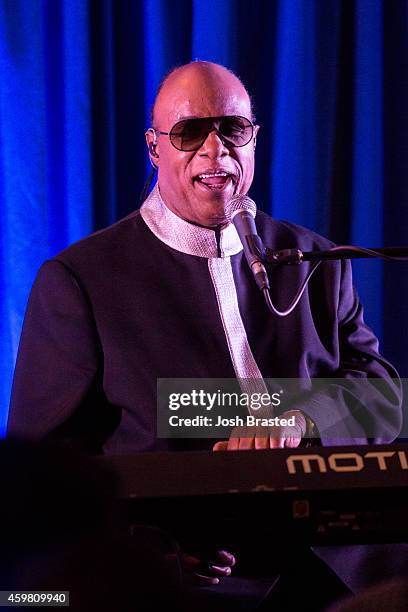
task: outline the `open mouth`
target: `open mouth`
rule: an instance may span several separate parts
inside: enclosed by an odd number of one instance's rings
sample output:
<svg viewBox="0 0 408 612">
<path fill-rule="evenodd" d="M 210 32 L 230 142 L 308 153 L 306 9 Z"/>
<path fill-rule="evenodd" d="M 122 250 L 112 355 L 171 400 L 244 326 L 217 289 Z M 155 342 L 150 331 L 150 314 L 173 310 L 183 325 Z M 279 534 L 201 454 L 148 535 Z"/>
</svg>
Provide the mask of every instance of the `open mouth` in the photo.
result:
<svg viewBox="0 0 408 612">
<path fill-rule="evenodd" d="M 214 191 L 222 191 L 226 189 L 233 184 L 235 179 L 234 175 L 224 171 L 212 171 L 210 172 L 206 172 L 198 175 L 193 179 L 195 183 L 197 183 L 203 188 L 207 190 Z"/>
</svg>

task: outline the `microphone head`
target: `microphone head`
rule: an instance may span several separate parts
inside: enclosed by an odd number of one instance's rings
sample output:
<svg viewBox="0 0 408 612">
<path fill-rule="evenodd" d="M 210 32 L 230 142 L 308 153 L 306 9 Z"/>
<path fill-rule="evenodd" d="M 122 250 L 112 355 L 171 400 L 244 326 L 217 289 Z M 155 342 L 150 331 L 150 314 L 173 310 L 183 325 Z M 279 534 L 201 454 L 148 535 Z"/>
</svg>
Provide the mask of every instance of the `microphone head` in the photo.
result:
<svg viewBox="0 0 408 612">
<path fill-rule="evenodd" d="M 246 195 L 241 195 L 239 194 L 232 197 L 227 203 L 225 207 L 225 215 L 228 221 L 231 222 L 236 214 L 241 211 L 245 211 L 250 213 L 254 219 L 256 215 L 256 205 L 254 201 Z"/>
</svg>

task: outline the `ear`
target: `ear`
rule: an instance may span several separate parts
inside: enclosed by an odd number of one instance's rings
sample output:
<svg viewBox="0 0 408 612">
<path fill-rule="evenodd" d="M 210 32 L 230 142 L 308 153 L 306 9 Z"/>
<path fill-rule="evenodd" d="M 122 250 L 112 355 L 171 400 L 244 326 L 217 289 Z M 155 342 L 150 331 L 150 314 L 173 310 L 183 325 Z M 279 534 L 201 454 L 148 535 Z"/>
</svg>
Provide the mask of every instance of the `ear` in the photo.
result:
<svg viewBox="0 0 408 612">
<path fill-rule="evenodd" d="M 157 149 L 158 143 L 156 134 L 153 128 L 149 128 L 145 133 L 146 145 L 147 143 L 149 157 L 151 165 L 155 168 L 157 168 L 159 164 L 159 155 Z"/>
</svg>

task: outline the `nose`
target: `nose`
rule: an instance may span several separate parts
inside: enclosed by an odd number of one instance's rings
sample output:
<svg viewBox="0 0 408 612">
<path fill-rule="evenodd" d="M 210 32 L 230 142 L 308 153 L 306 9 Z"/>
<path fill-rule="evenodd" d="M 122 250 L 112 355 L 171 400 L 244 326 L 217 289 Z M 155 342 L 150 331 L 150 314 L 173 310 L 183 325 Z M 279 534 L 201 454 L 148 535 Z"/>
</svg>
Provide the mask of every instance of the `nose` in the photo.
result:
<svg viewBox="0 0 408 612">
<path fill-rule="evenodd" d="M 198 152 L 202 156 L 206 156 L 212 159 L 217 159 L 226 155 L 229 155 L 229 150 L 219 135 L 217 130 L 214 128 L 208 135 Z"/>
</svg>

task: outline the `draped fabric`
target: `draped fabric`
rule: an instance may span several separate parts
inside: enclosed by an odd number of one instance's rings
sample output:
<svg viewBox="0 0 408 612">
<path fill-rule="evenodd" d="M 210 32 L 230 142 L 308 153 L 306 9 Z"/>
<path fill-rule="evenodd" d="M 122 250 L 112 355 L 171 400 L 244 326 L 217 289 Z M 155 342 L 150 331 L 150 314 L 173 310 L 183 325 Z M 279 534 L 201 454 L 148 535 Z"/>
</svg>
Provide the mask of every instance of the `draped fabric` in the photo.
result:
<svg viewBox="0 0 408 612">
<path fill-rule="evenodd" d="M 238 73 L 253 96 L 255 113 L 261 128 L 258 139 L 256 175 L 251 194 L 259 207 L 274 216 L 305 225 L 340 243 L 380 246 L 408 244 L 408 225 L 408 2 L 397 0 L 157 0 L 0 0 L 0 369 L 0 431 L 4 430 L 14 365 L 26 302 L 36 272 L 41 263 L 69 244 L 123 216 L 139 206 L 139 196 L 148 171 L 143 132 L 150 124 L 150 111 L 158 83 L 171 68 L 194 59 L 220 62 Z M 382 341 L 382 352 L 408 377 L 408 326 L 404 324 L 408 286 L 408 263 L 359 262 L 354 265 L 356 285 L 366 308 L 366 319 Z"/>
</svg>

